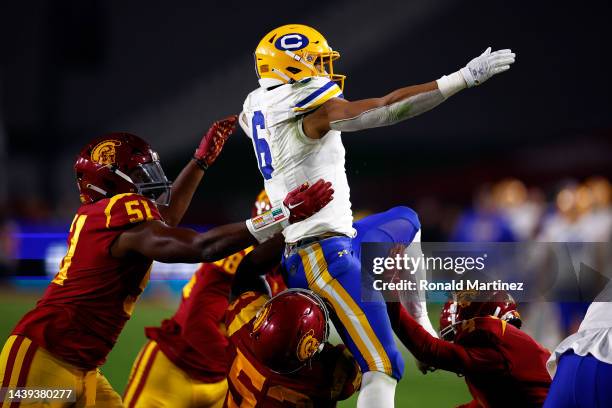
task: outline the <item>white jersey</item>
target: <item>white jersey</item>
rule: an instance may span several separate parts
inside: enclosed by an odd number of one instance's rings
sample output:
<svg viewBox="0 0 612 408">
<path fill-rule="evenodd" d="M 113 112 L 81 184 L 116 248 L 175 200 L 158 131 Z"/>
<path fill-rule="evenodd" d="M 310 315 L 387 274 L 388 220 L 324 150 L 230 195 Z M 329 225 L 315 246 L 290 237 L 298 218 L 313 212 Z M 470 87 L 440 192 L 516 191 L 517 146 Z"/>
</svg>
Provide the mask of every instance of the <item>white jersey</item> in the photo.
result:
<svg viewBox="0 0 612 408">
<path fill-rule="evenodd" d="M 562 341 L 552 354 L 547 363 L 547 368 L 552 378 L 556 371 L 558 360 L 562 354 L 571 349 L 577 355 L 583 356 L 590 354 L 599 360 L 612 365 L 612 301 L 612 283 L 608 283 L 606 287 L 589 307 L 585 316 L 577 332 Z"/>
<path fill-rule="evenodd" d="M 312 184 L 321 178 L 332 183 L 334 198 L 326 207 L 308 219 L 288 226 L 284 232 L 286 242 L 295 242 L 301 239 L 331 232 L 354 236 L 353 222 L 350 198 L 350 192 L 345 169 L 345 150 L 341 140 L 340 132 L 331 130 L 322 138 L 317 140 L 308 138 L 303 131 L 302 125 L 303 115 L 319 107 L 330 98 L 342 96 L 341 90 L 334 82 L 322 77 L 311 77 L 295 83 L 282 85 L 270 90 L 259 88 L 249 94 L 244 103 L 240 123 L 244 131 L 252 140 L 259 168 L 264 178 L 266 191 L 273 205 L 280 203 L 291 190 L 306 182 Z"/>
</svg>

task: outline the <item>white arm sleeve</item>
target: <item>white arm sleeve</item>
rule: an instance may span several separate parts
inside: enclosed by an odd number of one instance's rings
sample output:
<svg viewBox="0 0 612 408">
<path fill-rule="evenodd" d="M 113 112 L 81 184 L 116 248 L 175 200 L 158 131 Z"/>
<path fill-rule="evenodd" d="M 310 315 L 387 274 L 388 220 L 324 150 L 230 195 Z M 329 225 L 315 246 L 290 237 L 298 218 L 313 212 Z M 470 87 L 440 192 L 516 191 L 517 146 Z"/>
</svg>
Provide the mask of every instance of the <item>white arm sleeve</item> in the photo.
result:
<svg viewBox="0 0 612 408">
<path fill-rule="evenodd" d="M 337 131 L 348 132 L 391 125 L 416 116 L 429 110 L 442 103 L 445 99 L 440 90 L 434 90 L 415 95 L 389 105 L 384 106 L 368 110 L 352 118 L 337 120 L 330 123 L 330 128 Z"/>
<path fill-rule="evenodd" d="M 444 76 L 437 80 L 438 89 L 411 96 L 403 100 L 387 105 L 366 111 L 352 118 L 344 119 L 330 122 L 330 129 L 346 132 L 356 131 L 365 129 L 392 125 L 419 115 L 434 108 L 454 94 L 467 87 L 466 82 L 458 71 L 447 76 Z"/>
</svg>

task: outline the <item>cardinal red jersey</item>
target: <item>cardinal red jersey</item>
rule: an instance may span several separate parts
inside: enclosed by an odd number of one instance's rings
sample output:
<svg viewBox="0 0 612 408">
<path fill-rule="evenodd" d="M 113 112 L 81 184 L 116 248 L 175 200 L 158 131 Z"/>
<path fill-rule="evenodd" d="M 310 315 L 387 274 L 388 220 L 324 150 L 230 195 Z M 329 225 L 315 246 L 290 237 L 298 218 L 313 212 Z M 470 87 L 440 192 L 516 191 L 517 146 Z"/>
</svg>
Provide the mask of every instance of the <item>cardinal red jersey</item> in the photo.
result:
<svg viewBox="0 0 612 408">
<path fill-rule="evenodd" d="M 226 323 L 230 342 L 230 350 L 232 361 L 228 376 L 229 391 L 224 406 L 229 408 L 240 407 L 266 408 L 285 407 L 335 407 L 337 401 L 345 399 L 352 395 L 360 386 L 361 374 L 357 363 L 343 345 L 335 346 L 326 343 L 324 350 L 313 360 L 311 365 L 303 368 L 292 374 L 281 375 L 270 370 L 256 359 L 252 353 L 252 345 L 250 335 L 257 312 L 269 298 L 266 294 L 246 292 L 229 306 Z"/>
<path fill-rule="evenodd" d="M 475 318 L 464 322 L 460 327 L 455 339 L 455 343 L 468 349 L 473 349 L 474 360 L 466 369 L 466 382 L 474 399 L 484 407 L 541 407 L 545 401 L 551 381 L 550 376 L 546 369 L 546 363 L 551 353 L 524 332 L 505 321 L 490 316 Z M 488 364 L 484 361 L 479 361 L 477 349 L 488 348 L 494 350 L 501 355 L 501 359 L 497 361 L 493 360 Z"/>
<path fill-rule="evenodd" d="M 60 265 L 60 269 L 33 310 L 26 314 L 13 330 L 13 334 L 25 336 L 57 357 L 82 369 L 90 370 L 104 363 L 118 336 L 132 312 L 135 302 L 147 284 L 152 260 L 136 254 L 121 259 L 110 256 L 110 247 L 119 235 L 136 224 L 146 221 L 162 219 L 157 208 L 149 199 L 136 194 L 126 193 L 81 206 L 73 220 L 67 240 L 68 250 Z"/>
<path fill-rule="evenodd" d="M 494 317 L 480 317 L 464 321 L 459 326 L 454 343 L 435 338 L 428 333 L 398 304 L 388 304 L 388 310 L 396 332 L 401 340 L 417 359 L 432 366 L 465 375 L 466 382 L 474 400 L 469 407 L 542 407 L 551 381 L 545 366 L 550 353 L 524 332 L 502 320 Z"/>
<path fill-rule="evenodd" d="M 144 329 L 148 338 L 156 341 L 168 359 L 192 378 L 208 383 L 218 382 L 225 378 L 228 364 L 226 353 L 228 342 L 225 329 L 225 315 L 229 302 L 229 295 L 233 277 L 239 264 L 246 254 L 252 250 L 251 247 L 216 262 L 201 265 L 183 289 L 180 306 L 173 317 L 162 322 L 161 327 L 151 327 Z"/>
</svg>

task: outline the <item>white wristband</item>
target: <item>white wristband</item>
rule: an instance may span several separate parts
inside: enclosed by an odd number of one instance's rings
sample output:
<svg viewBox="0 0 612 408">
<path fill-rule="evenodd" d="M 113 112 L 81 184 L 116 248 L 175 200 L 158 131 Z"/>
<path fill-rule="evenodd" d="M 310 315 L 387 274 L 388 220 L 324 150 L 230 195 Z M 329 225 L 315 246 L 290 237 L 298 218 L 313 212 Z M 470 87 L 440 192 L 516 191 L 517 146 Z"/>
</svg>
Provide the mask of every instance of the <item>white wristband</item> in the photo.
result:
<svg viewBox="0 0 612 408">
<path fill-rule="evenodd" d="M 289 225 L 290 211 L 281 203 L 280 205 L 272 207 L 271 209 L 257 216 L 246 221 L 246 225 L 250 233 L 261 243 L 269 239 L 278 233 L 283 231 L 284 228 Z"/>
<path fill-rule="evenodd" d="M 437 80 L 438 88 L 444 97 L 445 99 L 466 88 L 467 85 L 463 77 L 459 71 L 443 76 Z"/>
</svg>

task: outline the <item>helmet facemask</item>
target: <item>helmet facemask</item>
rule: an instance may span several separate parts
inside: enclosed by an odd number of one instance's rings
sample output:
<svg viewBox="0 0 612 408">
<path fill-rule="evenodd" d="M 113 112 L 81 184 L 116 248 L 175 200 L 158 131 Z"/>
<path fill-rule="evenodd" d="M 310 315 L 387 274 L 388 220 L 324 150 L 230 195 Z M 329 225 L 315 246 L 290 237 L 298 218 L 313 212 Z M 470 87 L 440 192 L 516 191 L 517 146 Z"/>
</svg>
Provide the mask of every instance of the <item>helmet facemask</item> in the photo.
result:
<svg viewBox="0 0 612 408">
<path fill-rule="evenodd" d="M 315 76 L 326 77 L 335 82 L 336 82 L 342 91 L 344 86 L 345 75 L 337 74 L 334 73 L 333 62 L 341 57 L 337 51 L 332 51 L 325 53 L 292 52 L 286 49 L 285 53 L 292 58 L 297 66 L 289 66 L 285 68 L 285 73 L 280 72 L 272 68 L 280 76 L 291 81 L 296 82 L 298 79 L 293 78 L 293 75 L 297 75 L 304 70 L 310 73 L 308 76 Z"/>
<path fill-rule="evenodd" d="M 151 199 L 158 205 L 166 206 L 169 205 L 171 196 L 171 183 L 167 178 L 158 159 L 148 163 L 140 164 L 133 170 L 130 173 L 129 177 L 136 188 L 139 194 Z"/>
<path fill-rule="evenodd" d="M 447 341 L 452 342 L 457 332 L 456 326 L 458 322 L 457 322 L 456 318 L 457 314 L 457 302 L 453 301 L 449 307 L 449 315 L 450 323 L 446 326 L 441 329 L 439 334 L 442 339 Z"/>
<path fill-rule="evenodd" d="M 329 53 L 321 54 L 317 57 L 314 62 L 315 69 L 319 72 L 319 76 L 327 77 L 338 85 L 343 92 L 344 82 L 346 75 L 338 74 L 334 73 L 333 61 L 334 61 L 340 58 L 340 54 L 336 51 L 332 51 Z"/>
<path fill-rule="evenodd" d="M 171 188 L 172 184 L 167 178 L 164 172 L 156 152 L 151 152 L 152 157 L 152 161 L 138 164 L 127 174 L 119 169 L 116 164 L 110 164 L 106 167 L 112 172 L 134 186 L 135 192 L 150 199 L 158 205 L 163 206 L 169 206 L 171 195 Z"/>
</svg>

